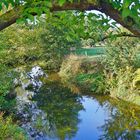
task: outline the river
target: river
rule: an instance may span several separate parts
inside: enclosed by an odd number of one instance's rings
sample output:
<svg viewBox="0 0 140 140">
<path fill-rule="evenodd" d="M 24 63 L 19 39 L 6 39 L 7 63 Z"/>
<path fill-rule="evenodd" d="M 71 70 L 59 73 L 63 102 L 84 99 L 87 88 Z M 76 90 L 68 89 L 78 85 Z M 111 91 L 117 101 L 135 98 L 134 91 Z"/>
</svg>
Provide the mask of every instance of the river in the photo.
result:
<svg viewBox="0 0 140 140">
<path fill-rule="evenodd" d="M 99 96 L 92 94 L 88 94 L 88 91 L 78 91 L 77 89 L 73 90 L 69 87 L 64 84 L 57 74 L 53 74 L 49 75 L 45 74 L 39 66 L 32 68 L 32 70 L 26 73 L 22 73 L 20 78 L 14 82 L 19 86 L 16 87 L 17 97 L 17 115 L 20 122 L 20 126 L 24 129 L 28 136 L 29 140 L 99 140 L 140 140 L 140 107 L 131 104 L 126 102 L 113 99 L 108 96 Z"/>
</svg>

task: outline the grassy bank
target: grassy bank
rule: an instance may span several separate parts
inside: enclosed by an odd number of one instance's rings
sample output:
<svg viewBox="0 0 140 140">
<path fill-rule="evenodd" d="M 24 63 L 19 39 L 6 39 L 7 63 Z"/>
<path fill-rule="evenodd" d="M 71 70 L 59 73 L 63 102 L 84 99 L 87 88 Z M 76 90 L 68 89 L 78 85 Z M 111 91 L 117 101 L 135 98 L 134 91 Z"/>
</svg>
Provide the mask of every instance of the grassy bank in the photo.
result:
<svg viewBox="0 0 140 140">
<path fill-rule="evenodd" d="M 114 98 L 118 98 L 140 105 L 139 85 L 140 75 L 140 71 L 139 69 L 135 70 L 130 67 L 127 67 L 123 69 L 118 70 L 116 74 L 107 71 L 102 63 L 102 58 L 96 57 L 84 57 L 71 55 L 63 63 L 61 69 L 59 73 L 60 76 L 67 85 L 75 85 L 84 91 L 87 92 L 92 95 L 93 94 L 104 95 L 108 94 L 112 97 Z"/>
<path fill-rule="evenodd" d="M 86 55 L 72 55 L 68 57 L 64 61 L 61 67 L 59 74 L 65 81 L 78 86 L 83 89 L 90 92 L 90 94 L 103 94 L 101 95 L 109 94 L 111 97 L 118 98 L 140 105 L 140 72 L 140 59 L 138 54 L 139 50 L 139 46 L 138 41 L 137 41 L 136 45 L 134 40 L 133 40 L 124 39 L 124 41 L 120 40 L 121 41 L 116 41 L 113 45 L 109 46 L 106 47 L 106 52 L 102 55 L 84 56 Z"/>
</svg>

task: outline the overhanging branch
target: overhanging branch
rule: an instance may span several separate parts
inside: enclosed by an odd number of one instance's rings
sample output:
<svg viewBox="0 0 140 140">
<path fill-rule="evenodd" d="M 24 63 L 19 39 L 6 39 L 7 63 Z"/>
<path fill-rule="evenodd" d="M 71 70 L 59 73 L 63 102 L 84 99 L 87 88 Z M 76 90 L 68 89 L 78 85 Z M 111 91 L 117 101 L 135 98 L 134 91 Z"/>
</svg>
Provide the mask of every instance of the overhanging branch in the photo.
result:
<svg viewBox="0 0 140 140">
<path fill-rule="evenodd" d="M 124 32 L 120 32 L 122 33 L 114 34 L 107 35 L 97 39 L 91 36 L 84 37 L 83 39 L 85 40 L 89 39 L 93 39 L 95 42 L 96 43 L 102 42 L 106 40 L 107 39 L 115 38 L 113 39 L 124 37 L 136 38 L 140 38 L 140 36 L 128 33 Z M 81 38 L 82 38 L 82 37 L 81 36 Z"/>
<path fill-rule="evenodd" d="M 62 6 L 56 5 L 58 4 L 53 4 L 51 11 L 55 11 L 70 10 L 97 10 L 102 12 L 109 16 L 116 21 L 126 28 L 134 34 L 140 37 L 140 28 L 135 25 L 129 25 L 129 23 L 125 21 L 124 20 L 121 15 L 119 11 L 115 9 L 108 3 L 103 0 L 99 0 L 99 3 L 85 1 L 83 0 L 82 2 L 78 3 L 66 3 Z M 18 7 L 17 7 L 0 16 L 0 30 L 2 30 L 16 22 L 17 19 L 20 18 L 20 17 L 24 11 L 24 6 L 20 6 Z"/>
<path fill-rule="evenodd" d="M 103 41 L 110 38 L 114 37 L 114 38 L 127 37 L 136 38 L 140 38 L 140 36 L 132 34 L 129 34 L 125 32 L 122 32 L 124 33 L 110 35 L 104 37 L 98 40 L 98 42 Z"/>
</svg>

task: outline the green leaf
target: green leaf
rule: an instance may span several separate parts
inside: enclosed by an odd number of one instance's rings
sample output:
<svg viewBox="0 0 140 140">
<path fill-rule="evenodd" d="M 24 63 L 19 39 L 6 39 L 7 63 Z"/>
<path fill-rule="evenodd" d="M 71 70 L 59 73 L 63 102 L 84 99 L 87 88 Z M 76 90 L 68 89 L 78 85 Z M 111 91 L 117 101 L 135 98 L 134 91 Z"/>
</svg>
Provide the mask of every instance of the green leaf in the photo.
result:
<svg viewBox="0 0 140 140">
<path fill-rule="evenodd" d="M 123 18 L 125 18 L 130 14 L 130 10 L 128 8 L 124 8 L 126 9 L 123 9 L 122 14 Z"/>
<path fill-rule="evenodd" d="M 66 1 L 67 0 L 59 0 L 59 5 L 62 6 Z"/>
<path fill-rule="evenodd" d="M 25 19 L 24 18 L 20 18 L 16 20 L 17 25 L 18 24 L 23 23 L 25 23 Z"/>
<path fill-rule="evenodd" d="M 50 1 L 45 1 L 44 3 L 46 4 L 44 5 L 50 8 L 52 7 L 52 2 Z"/>
</svg>

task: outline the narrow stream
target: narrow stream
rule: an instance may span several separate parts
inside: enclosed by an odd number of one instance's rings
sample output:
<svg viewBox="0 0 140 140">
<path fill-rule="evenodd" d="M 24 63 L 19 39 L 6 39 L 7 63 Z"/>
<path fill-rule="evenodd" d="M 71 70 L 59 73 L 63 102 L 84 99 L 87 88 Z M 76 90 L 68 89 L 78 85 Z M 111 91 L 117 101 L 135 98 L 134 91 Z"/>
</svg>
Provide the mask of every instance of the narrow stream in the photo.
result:
<svg viewBox="0 0 140 140">
<path fill-rule="evenodd" d="M 51 78 L 51 76 L 45 74 L 40 67 L 34 67 L 30 72 L 26 73 L 22 73 L 20 79 L 15 82 L 18 85 L 16 89 L 17 95 L 17 111 L 18 109 L 17 115 L 19 116 L 20 122 L 21 127 L 26 131 L 30 140 L 99 140 L 140 140 L 140 107 L 135 106 L 131 104 L 109 98 L 108 96 L 91 96 L 87 95 L 84 91 L 80 93 L 73 93 L 71 89 L 66 86 L 62 84 L 59 78 Z"/>
</svg>

